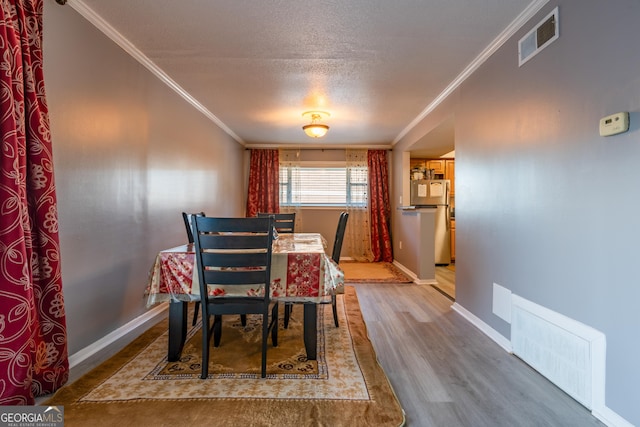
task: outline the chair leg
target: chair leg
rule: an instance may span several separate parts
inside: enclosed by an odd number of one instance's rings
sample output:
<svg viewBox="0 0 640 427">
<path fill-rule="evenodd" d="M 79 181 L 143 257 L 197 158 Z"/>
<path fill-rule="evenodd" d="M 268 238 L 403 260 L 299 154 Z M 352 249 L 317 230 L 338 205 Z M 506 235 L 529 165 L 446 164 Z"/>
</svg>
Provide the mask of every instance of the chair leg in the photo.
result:
<svg viewBox="0 0 640 427">
<path fill-rule="evenodd" d="M 246 327 L 247 323 L 247 316 L 246 314 L 242 314 L 241 316 L 240 314 L 241 324 L 244 327 Z"/>
<path fill-rule="evenodd" d="M 200 305 L 200 303 L 201 302 L 197 301 L 195 303 L 193 320 L 192 322 L 192 326 L 195 326 L 197 323 L 198 314 Z"/>
<path fill-rule="evenodd" d="M 215 315 L 214 318 L 214 322 L 212 328 L 213 331 L 214 347 L 219 347 L 220 341 L 221 341 L 222 323 L 222 316 L 220 315 Z"/>
<path fill-rule="evenodd" d="M 263 314 L 262 329 L 262 337 L 261 360 L 261 378 L 266 378 L 266 363 L 267 341 L 269 329 L 269 322 L 268 307 Z"/>
<path fill-rule="evenodd" d="M 267 343 L 269 334 L 269 330 L 271 330 L 271 336 L 274 347 L 277 347 L 278 319 L 278 313 L 279 307 L 277 302 L 273 304 L 271 312 L 271 320 L 269 320 L 269 315 L 268 308 L 265 308 L 265 312 L 263 314 L 262 347 L 261 379 L 266 377 L 267 357 Z"/>
<path fill-rule="evenodd" d="M 279 306 L 278 308 L 278 303 L 275 303 L 272 309 L 271 321 L 269 325 L 269 328 L 271 328 L 271 333 L 272 343 L 274 347 L 277 347 L 278 343 L 278 312 Z"/>
<path fill-rule="evenodd" d="M 202 346 L 201 375 L 201 379 L 207 379 L 208 377 L 209 349 L 210 341 L 210 331 L 208 323 L 208 319 L 203 316 L 202 323 Z"/>
<path fill-rule="evenodd" d="M 287 329 L 288 327 L 289 322 L 293 306 L 293 304 L 291 303 L 285 303 L 284 308 L 284 329 Z"/>
<path fill-rule="evenodd" d="M 337 311 L 336 300 L 337 298 L 335 293 L 334 292 L 331 296 L 331 301 L 333 314 L 335 326 L 339 328 L 339 324 Z"/>
</svg>

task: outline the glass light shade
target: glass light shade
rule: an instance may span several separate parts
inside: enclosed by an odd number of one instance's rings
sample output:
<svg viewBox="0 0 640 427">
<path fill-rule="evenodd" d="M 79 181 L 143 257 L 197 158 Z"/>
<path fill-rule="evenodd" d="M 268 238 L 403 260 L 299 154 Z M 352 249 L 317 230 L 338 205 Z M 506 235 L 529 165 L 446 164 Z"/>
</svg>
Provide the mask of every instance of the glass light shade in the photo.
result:
<svg viewBox="0 0 640 427">
<path fill-rule="evenodd" d="M 316 138 L 320 138 L 324 136 L 329 130 L 329 126 L 323 124 L 315 123 L 311 123 L 313 124 L 306 125 L 302 127 L 304 131 L 309 137 Z"/>
</svg>

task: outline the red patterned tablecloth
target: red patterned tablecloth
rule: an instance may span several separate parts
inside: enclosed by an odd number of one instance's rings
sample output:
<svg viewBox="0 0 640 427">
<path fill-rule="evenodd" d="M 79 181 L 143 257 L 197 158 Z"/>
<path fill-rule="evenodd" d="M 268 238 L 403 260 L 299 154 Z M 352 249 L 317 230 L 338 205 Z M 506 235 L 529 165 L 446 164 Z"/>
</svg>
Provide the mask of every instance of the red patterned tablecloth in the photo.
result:
<svg viewBox="0 0 640 427">
<path fill-rule="evenodd" d="M 324 240 L 320 234 L 310 233 L 298 233 L 294 234 L 280 234 L 273 246 L 271 274 L 271 297 L 283 301 L 308 302 L 323 302 L 332 292 L 343 293 L 344 274 L 336 264 L 326 255 Z M 162 251 L 158 254 L 150 272 L 146 290 L 147 306 L 172 300 L 183 301 L 200 301 L 200 292 L 197 274 L 194 270 L 195 256 L 193 245 L 189 244 Z M 231 296 L 224 287 L 209 287 L 209 295 Z M 242 294 L 259 294 L 261 291 L 247 287 Z"/>
</svg>

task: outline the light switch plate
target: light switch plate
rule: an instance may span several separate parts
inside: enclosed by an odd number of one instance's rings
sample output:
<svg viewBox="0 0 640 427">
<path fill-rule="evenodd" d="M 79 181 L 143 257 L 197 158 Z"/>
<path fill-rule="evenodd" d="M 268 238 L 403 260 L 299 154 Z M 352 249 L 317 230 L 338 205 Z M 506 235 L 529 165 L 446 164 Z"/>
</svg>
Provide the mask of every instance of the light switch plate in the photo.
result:
<svg viewBox="0 0 640 427">
<path fill-rule="evenodd" d="M 621 112 L 602 118 L 600 121 L 599 129 L 600 133 L 600 136 L 609 136 L 614 135 L 628 131 L 629 127 L 629 112 Z"/>
</svg>

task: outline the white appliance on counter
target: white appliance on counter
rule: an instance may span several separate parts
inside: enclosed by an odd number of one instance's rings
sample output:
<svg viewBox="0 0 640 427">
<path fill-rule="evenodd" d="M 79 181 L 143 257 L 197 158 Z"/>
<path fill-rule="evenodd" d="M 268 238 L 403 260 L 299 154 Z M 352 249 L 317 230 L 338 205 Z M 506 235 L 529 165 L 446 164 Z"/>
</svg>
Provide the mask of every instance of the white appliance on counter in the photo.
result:
<svg viewBox="0 0 640 427">
<path fill-rule="evenodd" d="M 450 218 L 450 180 L 411 180 L 410 195 L 411 201 L 411 205 L 417 208 L 436 208 L 435 221 L 435 261 L 436 265 L 447 265 L 451 263 L 450 234 L 451 227 Z"/>
</svg>

